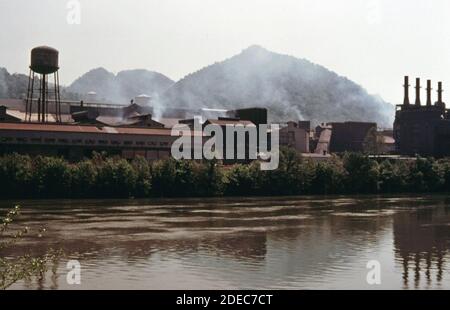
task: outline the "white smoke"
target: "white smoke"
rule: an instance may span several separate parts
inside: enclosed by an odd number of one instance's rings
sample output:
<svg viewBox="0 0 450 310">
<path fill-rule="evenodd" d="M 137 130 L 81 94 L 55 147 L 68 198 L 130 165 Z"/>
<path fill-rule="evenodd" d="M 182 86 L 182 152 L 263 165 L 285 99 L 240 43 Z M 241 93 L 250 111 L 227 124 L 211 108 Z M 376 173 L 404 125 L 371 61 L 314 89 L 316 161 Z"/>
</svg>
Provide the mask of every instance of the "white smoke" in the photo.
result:
<svg viewBox="0 0 450 310">
<path fill-rule="evenodd" d="M 0 68 L 0 98 L 3 97 L 8 97 L 9 91 L 8 83 L 7 82 L 7 77 L 8 73 L 5 68 Z"/>
<path fill-rule="evenodd" d="M 178 82 L 161 95 L 160 99 L 165 107 L 178 107 L 194 109 L 214 107 L 230 110 L 249 107 L 264 107 L 268 109 L 271 121 L 310 120 L 314 123 L 334 121 L 373 121 L 384 127 L 392 126 L 391 120 L 394 114 L 390 104 L 385 103 L 382 99 L 371 96 L 361 87 L 353 82 L 321 66 L 312 63 L 306 60 L 270 52 L 258 46 L 252 46 L 238 55 L 219 63 L 207 67 L 187 76 Z"/>
</svg>

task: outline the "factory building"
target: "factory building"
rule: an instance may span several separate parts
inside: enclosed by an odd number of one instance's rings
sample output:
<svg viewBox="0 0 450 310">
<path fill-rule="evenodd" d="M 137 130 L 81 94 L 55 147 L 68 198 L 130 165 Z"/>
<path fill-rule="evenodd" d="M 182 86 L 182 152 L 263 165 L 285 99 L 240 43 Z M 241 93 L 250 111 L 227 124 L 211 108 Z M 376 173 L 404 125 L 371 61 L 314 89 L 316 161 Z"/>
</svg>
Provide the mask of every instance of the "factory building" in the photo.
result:
<svg viewBox="0 0 450 310">
<path fill-rule="evenodd" d="M 47 115 L 45 123 L 37 122 L 25 112 L 25 100 L 0 100 L 0 142 L 2 154 L 15 152 L 34 155 L 50 155 L 63 156 L 72 160 L 77 160 L 89 156 L 94 152 L 105 152 L 112 155 L 118 155 L 129 159 L 139 156 L 144 157 L 149 160 L 156 160 L 169 157 L 172 144 L 178 138 L 171 135 L 171 129 L 177 124 L 186 124 L 193 129 L 194 121 L 200 122 L 200 119 L 164 118 L 158 121 L 153 119 L 151 106 L 142 106 L 135 102 L 127 106 L 111 106 L 106 104 L 77 102 L 78 104 L 61 102 L 62 109 L 70 113 L 62 113 L 60 118 L 68 120 L 64 122 L 58 122 L 56 118 L 52 118 L 52 114 Z M 204 126 L 210 124 L 219 125 L 224 131 L 224 144 L 226 140 L 225 126 L 230 125 L 254 125 L 251 121 L 238 118 L 219 117 L 215 119 L 206 119 L 200 123 Z M 246 136 L 246 155 L 244 161 L 248 160 L 249 156 L 248 147 L 248 136 Z M 192 135 L 201 135 L 204 143 L 203 133 L 193 131 Z M 225 163 L 234 163 L 232 159 Z M 235 114 L 237 110 L 229 113 Z"/>
<path fill-rule="evenodd" d="M 420 78 L 417 78 L 415 87 L 416 93 L 415 103 L 411 104 L 409 98 L 409 78 L 405 75 L 404 82 L 404 101 L 402 105 L 397 105 L 394 126 L 394 138 L 396 142 L 396 150 L 399 154 L 412 156 L 416 155 L 442 157 L 450 155 L 450 118 L 449 111 L 446 107 L 442 99 L 442 82 L 438 83 L 437 92 L 438 96 L 437 100 L 433 105 L 431 96 L 432 92 L 431 80 L 427 80 L 427 97 L 425 106 L 421 104 L 420 89 L 421 91 Z"/>
<path fill-rule="evenodd" d="M 72 160 L 78 160 L 84 157 L 90 157 L 93 152 L 105 152 L 111 155 L 118 155 L 128 159 L 141 156 L 150 160 L 164 159 L 170 156 L 170 148 L 176 137 L 171 137 L 171 129 L 159 128 L 138 128 L 116 127 L 87 125 L 59 124 L 17 123 L 0 122 L 0 135 L 1 155 L 15 152 L 34 155 L 47 155 L 62 156 Z"/>
<path fill-rule="evenodd" d="M 227 116 L 231 118 L 236 118 L 242 120 L 246 120 L 251 122 L 255 125 L 258 126 L 262 124 L 268 124 L 268 112 L 266 108 L 241 108 L 243 109 L 239 109 L 228 111 L 227 112 Z"/>
<path fill-rule="evenodd" d="M 234 126 L 255 127 L 259 138 L 259 125 L 268 124 L 268 111 L 264 108 L 245 108 L 232 110 L 212 109 L 198 109 L 192 110 L 167 108 L 159 112 L 157 120 L 153 117 L 154 113 L 151 97 L 144 94 L 136 96 L 129 105 L 122 105 L 102 103 L 97 100 L 95 90 L 88 94 L 88 102 L 65 101 L 60 99 L 59 90 L 59 76 L 58 51 L 49 47 L 39 47 L 32 50 L 28 91 L 26 99 L 0 99 L 0 153 L 17 152 L 31 154 L 56 155 L 75 160 L 90 156 L 94 152 L 103 152 L 128 158 L 140 156 L 152 161 L 169 157 L 172 144 L 178 138 L 171 135 L 171 129 L 177 124 L 185 124 L 194 129 L 195 122 L 199 122 L 203 127 L 210 124 L 220 126 L 223 130 L 223 144 L 226 148 L 226 126 Z M 359 122 L 329 123 L 316 127 L 315 135 L 312 135 L 310 121 L 289 121 L 279 129 L 279 145 L 290 147 L 303 154 L 309 154 L 313 157 L 327 157 L 332 152 L 370 152 L 372 145 L 376 144 L 376 124 Z M 432 153 L 450 149 L 449 141 L 450 131 L 448 113 L 441 99 L 442 91 L 440 83 L 438 102 L 433 106 L 427 102 L 427 107 L 421 107 L 420 102 L 414 106 L 405 103 L 397 114 L 395 136 L 403 139 L 398 141 L 401 150 L 416 152 L 419 145 Z M 254 149 L 249 146 L 249 132 L 245 132 L 245 158 L 236 162 L 248 162 L 251 157 L 250 152 L 259 152 L 259 144 Z M 203 143 L 208 139 L 200 132 L 192 131 L 192 136 L 201 135 Z M 419 143 L 410 136 L 419 137 L 424 141 Z M 237 145 L 237 133 L 235 133 L 235 154 Z M 49 82 L 49 76 L 54 77 L 54 83 Z M 233 163 L 237 160 L 225 160 L 226 163 Z M 404 91 L 407 97 L 407 86 Z"/>
<path fill-rule="evenodd" d="M 296 122 L 290 121 L 284 126 L 280 129 L 279 134 L 279 145 L 284 146 L 290 147 L 296 150 L 301 153 L 309 153 L 310 127 L 310 121 L 302 121 Z"/>
<path fill-rule="evenodd" d="M 315 127 L 315 136 L 311 139 L 310 143 L 311 147 L 314 151 L 314 154 L 322 155 L 326 155 L 330 153 L 330 144 L 332 132 L 332 127 L 326 124 L 322 124 Z"/>
<path fill-rule="evenodd" d="M 233 153 L 233 159 L 227 158 L 227 152 L 228 154 L 227 146 L 227 135 L 229 134 L 227 131 L 227 126 L 241 126 L 247 129 L 254 126 L 256 133 L 257 129 L 254 123 L 248 120 L 242 120 L 238 118 L 222 117 L 217 118 L 219 119 L 209 119 L 204 122 L 203 126 L 213 125 L 221 128 L 223 134 L 223 138 L 222 142 L 223 148 L 224 163 L 229 163 L 242 162 L 240 163 L 248 162 L 251 156 L 250 153 L 250 137 L 249 132 L 245 131 L 243 136 L 245 140 L 244 143 L 244 147 L 245 151 L 244 158 L 238 158 L 238 144 L 239 142 L 238 137 L 238 133 L 234 131 L 234 136 L 232 139 L 234 140 Z M 257 153 L 257 146 L 255 150 Z"/>
<path fill-rule="evenodd" d="M 331 125 L 332 131 L 329 148 L 330 152 L 335 153 L 346 152 L 367 152 L 372 153 L 376 152 L 377 134 L 377 124 L 369 122 L 334 122 L 328 124 Z"/>
<path fill-rule="evenodd" d="M 377 124 L 369 122 L 332 122 L 330 123 L 324 123 L 316 126 L 313 138 L 311 140 L 311 149 L 313 149 L 315 154 L 326 155 L 330 153 L 356 152 L 373 153 L 378 153 L 377 145 L 378 141 Z"/>
</svg>

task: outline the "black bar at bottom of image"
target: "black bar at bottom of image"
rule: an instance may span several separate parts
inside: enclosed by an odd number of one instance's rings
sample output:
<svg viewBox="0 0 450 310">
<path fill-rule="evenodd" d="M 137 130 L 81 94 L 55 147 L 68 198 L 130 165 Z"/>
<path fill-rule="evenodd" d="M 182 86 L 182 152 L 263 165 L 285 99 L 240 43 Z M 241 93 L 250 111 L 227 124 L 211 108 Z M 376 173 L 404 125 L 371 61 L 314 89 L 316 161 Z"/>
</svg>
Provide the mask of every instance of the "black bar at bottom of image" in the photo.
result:
<svg viewBox="0 0 450 310">
<path fill-rule="evenodd" d="M 230 306 L 239 306 L 243 307 L 256 306 L 262 307 L 297 306 L 342 306 L 361 309 L 390 306 L 392 299 L 405 307 L 410 306 L 418 306 L 449 305 L 449 291 L 312 291 L 264 291 L 254 290 L 232 291 L 207 291 L 197 290 L 195 291 L 8 291 L 0 292 L 0 301 L 2 306 L 13 305 L 29 305 L 35 307 L 41 305 L 65 309 L 80 306 L 106 306 L 110 305 L 115 307 L 122 306 L 128 307 L 133 306 L 158 306 L 191 307 L 207 309 L 214 308 L 224 308 Z"/>
</svg>

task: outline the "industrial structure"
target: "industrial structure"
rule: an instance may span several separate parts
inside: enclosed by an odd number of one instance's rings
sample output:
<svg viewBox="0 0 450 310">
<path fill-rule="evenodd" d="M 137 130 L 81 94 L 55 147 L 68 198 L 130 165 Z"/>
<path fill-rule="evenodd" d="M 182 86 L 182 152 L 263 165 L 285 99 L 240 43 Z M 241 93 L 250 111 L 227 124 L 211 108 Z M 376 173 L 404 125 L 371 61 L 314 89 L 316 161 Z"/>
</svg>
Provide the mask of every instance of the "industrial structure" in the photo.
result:
<svg viewBox="0 0 450 310">
<path fill-rule="evenodd" d="M 31 60 L 27 94 L 26 103 L 26 121 L 32 121 L 44 123 L 48 122 L 50 113 L 53 113 L 56 122 L 61 122 L 60 92 L 59 85 L 59 52 L 53 48 L 45 46 L 40 46 L 31 50 Z M 49 81 L 50 75 L 53 75 L 53 86 Z M 53 111 L 50 110 L 51 107 Z"/>
<path fill-rule="evenodd" d="M 15 152 L 31 154 L 56 155 L 75 160 L 90 156 L 94 152 L 104 152 L 130 159 L 140 155 L 150 161 L 169 157 L 171 146 L 177 137 L 171 135 L 171 129 L 178 124 L 185 124 L 192 128 L 202 128 L 210 124 L 217 125 L 224 129 L 230 125 L 255 126 L 258 132 L 261 124 L 269 124 L 267 108 L 245 108 L 232 110 L 212 109 L 198 109 L 194 110 L 167 108 L 157 111 L 158 117 L 154 117 L 151 97 L 144 94 L 138 95 L 127 105 L 101 103 L 97 100 L 95 91 L 88 92 L 88 101 L 62 101 L 59 92 L 59 55 L 58 50 L 44 46 L 32 49 L 29 81 L 26 99 L 0 99 L 0 154 Z M 325 159 L 332 153 L 338 153 L 347 151 L 360 152 L 377 152 L 374 148 L 378 142 L 377 124 L 362 122 L 333 122 L 320 125 L 313 130 L 309 121 L 291 120 L 281 124 L 278 134 L 280 146 L 290 147 L 303 154 L 312 158 Z M 428 81 L 428 97 L 426 106 L 420 106 L 420 81 L 418 80 L 416 105 L 410 105 L 408 95 L 408 81 L 405 77 L 405 103 L 397 113 L 395 133 L 399 149 L 405 153 L 426 152 L 415 145 L 427 146 L 425 150 L 434 153 L 449 149 L 449 145 L 444 143 L 442 137 L 450 132 L 448 113 L 442 100 L 442 84 L 439 82 L 438 101 L 435 105 L 431 104 L 431 85 Z M 244 160 L 225 160 L 224 163 L 248 162 L 254 149 L 249 148 L 248 132 L 246 132 L 245 146 L 246 152 Z M 386 131 L 383 135 L 386 146 L 382 152 L 387 153 L 392 151 L 393 140 Z M 200 132 L 192 131 L 192 136 L 202 135 L 202 141 L 209 139 Z M 223 130 L 223 145 L 226 146 L 226 130 Z M 422 135 L 414 134 L 418 127 Z M 48 82 L 53 74 L 53 83 Z M 193 126 L 198 121 L 202 126 Z M 259 153 L 259 144 L 255 148 Z M 421 142 L 415 141 L 420 136 Z"/>
<path fill-rule="evenodd" d="M 335 153 L 346 152 L 360 152 L 377 153 L 377 124 L 369 122 L 333 122 L 328 124 L 331 126 L 332 132 L 330 142 L 330 152 Z"/>
<path fill-rule="evenodd" d="M 402 105 L 398 105 L 396 109 L 396 115 L 394 125 L 394 138 L 396 142 L 396 152 L 404 155 L 408 155 L 412 156 L 416 155 L 442 157 L 450 155 L 450 114 L 442 98 L 443 89 L 442 82 L 438 82 L 437 93 L 437 100 L 433 105 L 431 96 L 432 92 L 431 80 L 427 80 L 427 97 L 425 106 L 421 104 L 421 91 L 420 78 L 416 78 L 416 83 L 415 90 L 416 96 L 414 105 L 410 103 L 409 94 L 409 79 L 406 75 L 404 78 L 404 100 Z"/>
<path fill-rule="evenodd" d="M 310 153 L 310 121 L 298 121 L 300 122 L 289 121 L 286 125 L 281 128 L 279 132 L 279 145 L 285 146 L 293 148 L 301 153 Z"/>
<path fill-rule="evenodd" d="M 139 156 L 152 160 L 168 158 L 170 154 L 170 149 L 175 137 L 171 136 L 171 130 L 163 128 L 137 128 L 68 124 L 11 123 L 0 122 L 0 135 L 1 153 L 19 153 L 35 155 L 47 155 L 62 156 L 71 160 L 77 160 L 91 156 L 93 152 L 105 152 L 110 155 L 117 155 L 129 159 Z"/>
</svg>

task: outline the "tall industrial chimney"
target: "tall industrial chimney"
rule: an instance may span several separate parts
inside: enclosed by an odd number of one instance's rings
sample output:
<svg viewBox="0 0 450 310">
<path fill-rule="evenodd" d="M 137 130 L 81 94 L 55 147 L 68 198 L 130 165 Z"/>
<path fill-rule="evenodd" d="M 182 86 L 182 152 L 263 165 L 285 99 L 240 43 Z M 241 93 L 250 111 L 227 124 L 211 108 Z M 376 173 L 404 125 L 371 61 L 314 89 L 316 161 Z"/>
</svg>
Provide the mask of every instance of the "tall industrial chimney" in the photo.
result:
<svg viewBox="0 0 450 310">
<path fill-rule="evenodd" d="M 420 106 L 421 105 L 420 96 L 420 78 L 416 78 L 416 87 L 415 85 L 416 93 L 416 97 L 415 104 L 416 106 Z"/>
<path fill-rule="evenodd" d="M 432 92 L 431 84 L 431 80 L 427 80 L 427 89 L 426 87 L 427 95 L 427 99 L 426 104 L 427 106 L 431 106 L 432 105 L 431 98 L 431 90 Z"/>
<path fill-rule="evenodd" d="M 404 103 L 403 103 L 405 106 L 409 106 L 410 103 L 409 98 L 409 78 L 410 77 L 406 76 L 404 78 Z"/>
<path fill-rule="evenodd" d="M 438 99 L 437 103 L 441 103 L 443 102 L 442 99 L 442 95 L 443 91 L 442 86 L 442 82 L 438 82 L 438 89 L 437 91 L 438 95 Z"/>
</svg>

